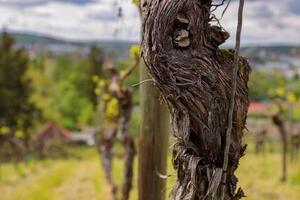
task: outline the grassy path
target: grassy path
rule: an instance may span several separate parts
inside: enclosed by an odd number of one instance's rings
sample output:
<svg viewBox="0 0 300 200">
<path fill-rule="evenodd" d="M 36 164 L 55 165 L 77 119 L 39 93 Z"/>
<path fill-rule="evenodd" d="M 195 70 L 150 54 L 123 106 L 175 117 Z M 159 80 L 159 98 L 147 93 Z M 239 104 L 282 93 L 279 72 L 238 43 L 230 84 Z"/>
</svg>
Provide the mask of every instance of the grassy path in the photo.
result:
<svg viewBox="0 0 300 200">
<path fill-rule="evenodd" d="M 34 167 L 27 166 L 27 167 L 21 165 L 17 173 L 13 166 L 7 164 L 1 166 L 0 193 L 0 200 L 111 200 L 110 189 L 105 180 L 97 154 L 93 149 L 90 149 L 81 151 L 82 159 L 77 159 L 73 158 L 62 160 L 54 160 L 38 161 Z M 246 156 L 241 160 L 241 164 L 238 170 L 238 176 L 240 180 L 240 184 L 248 197 L 244 200 L 300 200 L 300 161 L 289 164 L 289 179 L 287 183 L 280 183 L 281 158 L 279 153 L 260 155 L 255 155 L 250 147 Z M 122 181 L 122 174 L 123 164 L 120 159 L 114 162 L 114 176 L 119 186 Z M 134 188 L 131 195 L 131 200 L 137 200 L 137 177 L 135 176 Z M 175 180 L 175 176 L 168 178 L 167 194 L 171 192 L 172 186 Z M 175 173 L 169 163 L 169 174 Z M 135 171 L 137 171 L 137 166 L 135 162 Z"/>
<path fill-rule="evenodd" d="M 21 163 L 17 170 L 10 164 L 1 165 L 0 194 L 0 200 L 82 200 L 86 199 L 91 200 L 111 200 L 110 189 L 106 182 L 97 153 L 94 149 L 89 149 L 82 153 L 81 159 L 72 158 L 64 160 L 47 160 L 38 162 L 33 169 Z M 123 165 L 119 159 L 114 162 L 114 175 L 119 185 L 121 182 Z"/>
<path fill-rule="evenodd" d="M 28 200 L 51 199 L 53 194 L 52 190 L 63 182 L 65 178 L 71 175 L 73 171 L 72 166 L 76 165 L 75 161 L 57 161 L 52 165 L 44 169 L 42 169 L 25 177 L 20 177 L 20 180 L 9 182 L 5 184 L 1 184 L 0 191 L 1 195 L 0 199 L 11 200 Z"/>
<path fill-rule="evenodd" d="M 244 199 L 251 200 L 300 200 L 300 162 L 293 163 L 289 163 L 289 180 L 285 183 L 280 182 L 281 172 L 281 158 L 280 154 L 271 154 L 261 155 L 249 154 L 241 160 L 241 164 L 238 170 L 238 176 L 243 189 L 248 197 Z"/>
<path fill-rule="evenodd" d="M 53 192 L 55 197 L 52 199 L 63 200 L 69 199 L 76 200 L 80 200 L 85 199 L 92 200 L 101 199 L 101 195 L 108 197 L 110 196 L 109 189 L 106 184 L 104 179 L 100 184 L 100 177 L 105 177 L 100 169 L 99 159 L 95 159 L 87 160 L 81 163 L 68 179 L 65 180 L 60 186 L 55 188 Z"/>
<path fill-rule="evenodd" d="M 109 189 L 107 185 L 103 180 L 103 176 L 98 158 L 93 149 L 90 149 L 83 153 L 82 159 L 71 158 L 64 160 L 52 160 L 41 161 L 36 164 L 35 169 L 30 169 L 30 167 L 23 164 L 20 164 L 17 169 L 11 165 L 6 164 L 1 167 L 0 194 L 0 200 L 43 200 L 66 199 L 101 199 L 100 196 L 105 194 L 109 196 Z"/>
</svg>

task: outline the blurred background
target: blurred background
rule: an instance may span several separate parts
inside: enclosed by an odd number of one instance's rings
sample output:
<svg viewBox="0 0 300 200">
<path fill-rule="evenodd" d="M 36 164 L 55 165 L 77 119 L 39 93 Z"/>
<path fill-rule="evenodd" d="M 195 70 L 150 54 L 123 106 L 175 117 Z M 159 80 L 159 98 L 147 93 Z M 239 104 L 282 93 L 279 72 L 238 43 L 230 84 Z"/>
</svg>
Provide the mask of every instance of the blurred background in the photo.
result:
<svg viewBox="0 0 300 200">
<path fill-rule="evenodd" d="M 114 65 L 121 74 L 136 62 L 136 56 L 139 50 L 141 22 L 136 1 L 126 0 L 0 0 L 0 180 L 0 200 L 50 199 L 96 199 L 111 200 L 110 189 L 106 181 L 95 145 L 95 136 L 98 126 L 104 126 L 98 115 L 101 102 L 99 96 L 102 83 L 105 79 L 107 66 Z M 251 104 L 249 108 L 248 127 L 245 136 L 245 141 L 248 145 L 246 156 L 241 159 L 238 175 L 240 182 L 249 200 L 300 200 L 300 36 L 300 0 L 247 0 L 245 6 L 241 54 L 248 58 L 253 68 L 249 84 Z M 133 110 L 129 133 L 137 142 L 139 133 L 140 114 L 139 101 L 139 71 L 137 67 L 123 83 L 133 91 Z M 233 48 L 237 19 L 238 1 L 233 0 L 220 22 L 231 35 L 224 48 Z M 121 155 L 114 162 L 114 176 L 120 185 L 123 169 Z M 135 172 L 133 191 L 130 199 L 137 200 L 136 176 Z M 175 179 L 172 175 L 168 180 L 167 192 L 170 192 Z M 169 159 L 168 174 L 174 174 L 170 155 Z M 220 19 L 224 6 L 217 9 L 214 14 Z M 108 116 L 118 112 L 113 105 Z M 121 147 L 116 154 L 122 154 Z"/>
</svg>

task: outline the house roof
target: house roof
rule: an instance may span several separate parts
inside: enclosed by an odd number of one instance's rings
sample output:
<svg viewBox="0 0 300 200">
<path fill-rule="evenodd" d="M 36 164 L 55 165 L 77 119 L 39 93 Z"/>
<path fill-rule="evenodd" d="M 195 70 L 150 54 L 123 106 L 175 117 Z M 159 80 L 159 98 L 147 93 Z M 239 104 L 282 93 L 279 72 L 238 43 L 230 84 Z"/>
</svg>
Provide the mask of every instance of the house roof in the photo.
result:
<svg viewBox="0 0 300 200">
<path fill-rule="evenodd" d="M 65 140 L 70 139 L 70 132 L 66 129 L 62 127 L 62 126 L 55 122 L 47 122 L 42 128 L 39 132 L 38 135 L 38 140 L 42 140 L 42 141 L 50 139 L 60 139 Z"/>
<path fill-rule="evenodd" d="M 248 112 L 254 112 L 261 111 L 265 111 L 267 107 L 266 105 L 262 103 L 261 103 L 254 102 L 250 103 L 248 110 Z"/>
</svg>

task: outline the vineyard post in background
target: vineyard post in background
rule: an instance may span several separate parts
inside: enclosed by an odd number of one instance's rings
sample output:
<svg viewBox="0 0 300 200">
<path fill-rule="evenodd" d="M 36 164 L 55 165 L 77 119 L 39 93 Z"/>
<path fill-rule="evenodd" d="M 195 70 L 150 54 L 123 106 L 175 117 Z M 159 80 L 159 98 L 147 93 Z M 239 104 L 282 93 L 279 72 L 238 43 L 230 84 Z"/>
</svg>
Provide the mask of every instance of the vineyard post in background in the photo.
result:
<svg viewBox="0 0 300 200">
<path fill-rule="evenodd" d="M 166 105 L 160 101 L 161 93 L 154 85 L 148 70 L 142 60 L 140 66 L 140 79 L 141 83 L 140 88 L 141 121 L 140 129 L 139 150 L 138 156 L 139 158 L 138 167 L 138 200 L 164 200 L 166 196 L 166 180 L 160 176 L 167 173 L 167 163 L 169 131 L 169 124 L 170 122 L 169 113 Z M 144 11 L 141 6 L 148 0 L 133 0 L 139 7 L 141 21 L 143 22 Z"/>
<path fill-rule="evenodd" d="M 139 200 L 164 200 L 166 195 L 166 179 L 161 177 L 162 174 L 166 174 L 167 164 L 167 155 L 169 132 L 169 115 L 166 106 L 160 102 L 160 91 L 154 86 L 152 81 L 146 81 L 151 79 L 146 68 L 144 63 L 142 62 L 140 66 L 140 79 L 142 83 L 140 86 L 141 118 L 140 132 L 139 151 L 138 155 L 139 159 L 138 186 L 138 194 Z"/>
</svg>

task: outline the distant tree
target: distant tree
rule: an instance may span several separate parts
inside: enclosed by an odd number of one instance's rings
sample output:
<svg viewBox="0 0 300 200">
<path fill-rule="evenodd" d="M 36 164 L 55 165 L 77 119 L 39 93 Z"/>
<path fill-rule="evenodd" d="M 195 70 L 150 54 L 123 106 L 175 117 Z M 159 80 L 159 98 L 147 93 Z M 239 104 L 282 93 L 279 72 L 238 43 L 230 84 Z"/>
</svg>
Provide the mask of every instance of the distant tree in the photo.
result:
<svg viewBox="0 0 300 200">
<path fill-rule="evenodd" d="M 279 87 L 269 92 L 271 96 L 274 100 L 276 102 L 277 110 L 277 111 L 272 117 L 273 122 L 277 127 L 281 135 L 282 149 L 282 176 L 281 181 L 285 182 L 286 180 L 287 182 L 288 174 L 288 162 L 287 158 L 288 148 L 288 135 L 290 130 L 288 129 L 287 125 L 287 121 L 292 121 L 293 120 L 292 113 L 293 107 L 293 103 L 297 102 L 298 100 L 297 91 L 292 91 L 293 87 L 289 87 L 288 81 L 286 77 L 282 76 L 279 80 Z"/>
<path fill-rule="evenodd" d="M 33 101 L 42 111 L 44 121 L 53 120 L 58 122 L 66 128 L 74 130 L 80 127 L 92 124 L 95 112 L 93 108 L 93 104 L 89 97 L 89 91 L 91 79 L 91 75 L 86 69 L 87 64 L 85 59 L 73 60 L 69 57 L 64 55 L 61 55 L 53 59 L 46 59 L 40 62 L 39 58 L 35 59 L 31 66 L 28 74 L 29 74 L 33 81 L 34 90 Z"/>
<path fill-rule="evenodd" d="M 13 48 L 14 42 L 14 38 L 5 32 L 1 35 L 0 52 L 0 117 L 0 127 L 6 127 L 10 131 L 6 131 L 10 138 L 20 137 L 26 141 L 30 140 L 30 135 L 28 131 L 33 125 L 36 118 L 37 110 L 34 105 L 30 100 L 30 97 L 32 93 L 30 80 L 26 77 L 26 73 L 29 65 L 29 59 L 28 55 L 24 49 Z"/>
<path fill-rule="evenodd" d="M 272 100 L 274 97 L 275 93 L 281 92 L 282 94 L 284 88 L 289 92 L 288 96 L 291 92 L 295 94 L 296 96 L 300 96 L 300 81 L 297 77 L 296 74 L 292 77 L 286 77 L 284 71 L 277 69 L 272 69 L 264 68 L 262 69 L 253 69 L 253 70 L 250 76 L 249 87 L 249 92 L 251 101 L 261 101 Z"/>
<path fill-rule="evenodd" d="M 52 100 L 54 109 L 59 113 L 57 120 L 61 122 L 67 128 L 71 129 L 75 129 L 79 126 L 83 126 L 88 125 L 93 123 L 94 114 L 95 112 L 93 108 L 93 103 L 89 97 L 90 97 L 86 92 L 86 90 L 81 86 L 84 85 L 89 86 L 90 83 L 85 84 L 85 81 L 88 82 L 90 78 L 88 74 L 81 73 L 80 69 L 84 67 L 80 65 L 77 66 L 73 66 L 73 68 L 69 73 L 64 79 L 59 81 L 56 85 L 56 90 Z"/>
<path fill-rule="evenodd" d="M 249 92 L 251 101 L 262 101 L 269 100 L 270 96 L 269 91 L 272 91 L 279 87 L 279 79 L 281 79 L 283 75 L 281 71 L 276 70 L 264 69 L 254 69 L 251 74 L 250 76 L 249 87 Z"/>
</svg>

